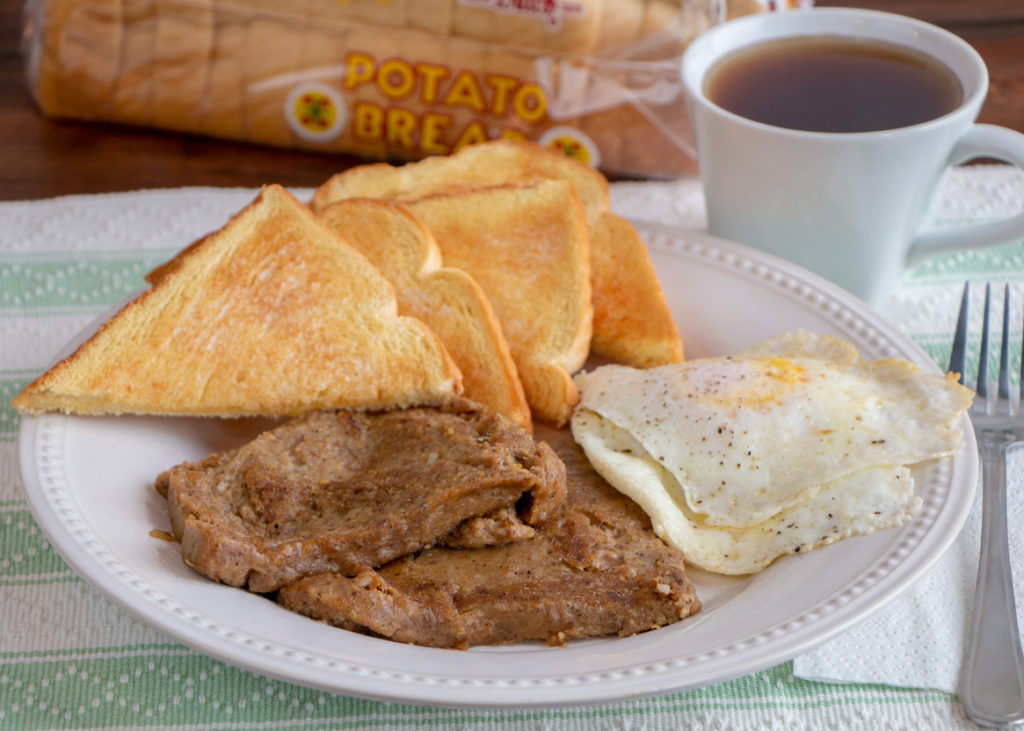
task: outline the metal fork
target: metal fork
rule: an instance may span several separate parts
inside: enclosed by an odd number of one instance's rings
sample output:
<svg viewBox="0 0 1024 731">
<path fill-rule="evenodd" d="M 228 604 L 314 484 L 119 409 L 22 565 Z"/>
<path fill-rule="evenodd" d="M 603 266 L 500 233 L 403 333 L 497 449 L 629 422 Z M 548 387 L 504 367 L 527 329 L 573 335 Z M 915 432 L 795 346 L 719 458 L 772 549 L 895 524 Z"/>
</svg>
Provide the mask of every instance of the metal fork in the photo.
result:
<svg viewBox="0 0 1024 731">
<path fill-rule="evenodd" d="M 981 544 L 974 608 L 960 686 L 961 701 L 968 717 L 981 726 L 1006 727 L 1024 724 L 1024 666 L 1013 589 L 1006 514 L 1006 452 L 1009 445 L 1024 439 L 1024 413 L 1020 397 L 1011 399 L 1009 381 L 1009 287 L 1004 290 L 1003 319 L 997 390 L 991 395 L 988 381 L 989 317 L 992 286 L 986 285 L 979 365 L 975 388 L 976 397 L 970 413 L 977 439 L 982 465 L 982 521 Z M 965 284 L 949 368 L 963 377 L 965 371 L 969 286 Z M 1021 393 L 1024 397 L 1024 344 L 1022 340 Z"/>
</svg>

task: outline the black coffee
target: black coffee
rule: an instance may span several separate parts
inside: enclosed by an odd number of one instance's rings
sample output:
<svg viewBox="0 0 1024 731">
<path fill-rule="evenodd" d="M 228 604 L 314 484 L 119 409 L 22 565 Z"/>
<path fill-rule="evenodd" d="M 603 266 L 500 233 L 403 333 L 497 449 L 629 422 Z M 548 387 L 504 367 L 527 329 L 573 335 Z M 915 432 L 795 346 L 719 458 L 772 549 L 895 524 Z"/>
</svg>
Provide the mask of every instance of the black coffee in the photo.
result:
<svg viewBox="0 0 1024 731">
<path fill-rule="evenodd" d="M 769 41 L 737 52 L 719 61 L 708 73 L 703 92 L 714 104 L 743 117 L 770 125 L 804 131 L 839 133 L 875 131 L 910 126 L 940 117 L 958 108 L 964 94 L 956 75 L 938 60 L 909 48 L 875 41 L 862 41 L 836 36 Z"/>
</svg>

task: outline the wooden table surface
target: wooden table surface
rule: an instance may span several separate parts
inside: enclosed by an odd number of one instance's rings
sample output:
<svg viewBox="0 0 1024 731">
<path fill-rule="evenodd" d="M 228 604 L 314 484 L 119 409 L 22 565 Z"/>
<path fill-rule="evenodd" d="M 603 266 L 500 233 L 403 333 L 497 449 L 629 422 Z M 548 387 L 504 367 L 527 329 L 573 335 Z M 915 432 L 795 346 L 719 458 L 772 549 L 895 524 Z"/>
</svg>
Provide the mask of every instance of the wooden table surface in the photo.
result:
<svg viewBox="0 0 1024 731">
<path fill-rule="evenodd" d="M 334 173 L 358 161 L 351 157 L 279 150 L 151 130 L 45 119 L 34 108 L 24 78 L 24 62 L 21 50 L 21 0 L 0 0 L 0 200 L 24 200 L 68 194 L 196 185 L 254 187 L 270 182 L 302 187 L 318 185 Z M 887 10 L 921 18 L 950 29 L 971 43 L 985 59 L 991 75 L 990 94 L 978 120 L 1024 131 L 1024 0 L 854 0 L 849 2 L 820 0 L 817 5 L 847 5 Z"/>
</svg>

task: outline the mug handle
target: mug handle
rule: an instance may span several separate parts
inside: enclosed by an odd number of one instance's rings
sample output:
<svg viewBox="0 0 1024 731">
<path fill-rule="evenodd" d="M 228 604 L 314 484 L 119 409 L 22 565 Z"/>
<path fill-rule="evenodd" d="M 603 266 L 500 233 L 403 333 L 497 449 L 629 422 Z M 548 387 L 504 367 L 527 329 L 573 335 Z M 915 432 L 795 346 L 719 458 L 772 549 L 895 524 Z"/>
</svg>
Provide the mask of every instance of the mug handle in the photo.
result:
<svg viewBox="0 0 1024 731">
<path fill-rule="evenodd" d="M 969 226 L 928 231 L 916 237 L 907 255 L 906 266 L 911 267 L 931 256 L 942 252 L 1002 244 L 1024 236 L 1024 211 L 1006 219 Z M 962 137 L 950 154 L 949 165 L 957 165 L 979 157 L 991 157 L 1024 168 L 1024 134 L 999 126 L 984 124 L 976 124 Z"/>
</svg>

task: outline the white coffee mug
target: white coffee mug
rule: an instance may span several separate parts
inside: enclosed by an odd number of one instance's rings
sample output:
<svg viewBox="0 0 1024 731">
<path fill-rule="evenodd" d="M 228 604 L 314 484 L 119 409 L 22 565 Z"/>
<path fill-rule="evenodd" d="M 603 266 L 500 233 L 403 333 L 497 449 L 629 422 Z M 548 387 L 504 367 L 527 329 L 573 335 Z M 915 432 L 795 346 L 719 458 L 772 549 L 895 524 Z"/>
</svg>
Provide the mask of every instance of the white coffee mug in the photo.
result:
<svg viewBox="0 0 1024 731">
<path fill-rule="evenodd" d="M 706 199 L 709 233 L 770 252 L 828 278 L 869 303 L 878 304 L 894 290 L 905 270 L 934 253 L 1004 243 L 1024 235 L 1024 212 L 1006 220 L 956 228 L 928 230 L 925 218 L 939 180 L 946 168 L 977 157 L 996 158 L 1024 168 L 1024 135 L 1005 128 L 974 123 L 989 86 L 984 61 L 964 40 L 935 26 L 894 14 L 841 8 L 813 8 L 748 16 L 716 26 L 698 37 L 683 55 L 681 71 L 697 148 L 699 170 Z M 705 75 L 717 62 L 739 49 L 768 41 L 793 37 L 825 35 L 866 39 L 909 47 L 938 59 L 954 72 L 963 87 L 963 100 L 953 112 L 921 124 L 883 131 L 846 133 L 805 132 L 757 123 L 727 111 L 708 100 L 704 88 Z"/>
</svg>

